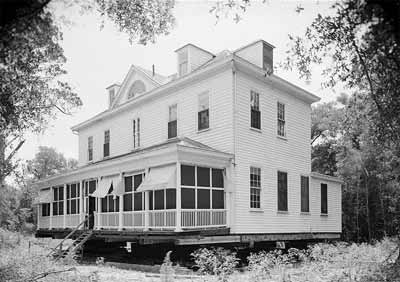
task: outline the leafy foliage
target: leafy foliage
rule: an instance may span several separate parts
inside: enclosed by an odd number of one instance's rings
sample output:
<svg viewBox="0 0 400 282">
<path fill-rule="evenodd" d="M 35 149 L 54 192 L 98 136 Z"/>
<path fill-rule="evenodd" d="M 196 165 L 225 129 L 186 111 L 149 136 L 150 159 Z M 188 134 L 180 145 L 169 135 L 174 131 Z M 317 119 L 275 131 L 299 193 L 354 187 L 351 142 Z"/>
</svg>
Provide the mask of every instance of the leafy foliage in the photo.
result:
<svg viewBox="0 0 400 282">
<path fill-rule="evenodd" d="M 194 251 L 191 255 L 199 272 L 204 274 L 213 275 L 221 276 L 221 280 L 226 281 L 227 277 L 233 273 L 235 268 L 238 264 L 239 259 L 236 257 L 236 253 L 229 250 L 219 247 L 217 248 L 210 248 L 212 249 L 202 248 Z"/>
</svg>

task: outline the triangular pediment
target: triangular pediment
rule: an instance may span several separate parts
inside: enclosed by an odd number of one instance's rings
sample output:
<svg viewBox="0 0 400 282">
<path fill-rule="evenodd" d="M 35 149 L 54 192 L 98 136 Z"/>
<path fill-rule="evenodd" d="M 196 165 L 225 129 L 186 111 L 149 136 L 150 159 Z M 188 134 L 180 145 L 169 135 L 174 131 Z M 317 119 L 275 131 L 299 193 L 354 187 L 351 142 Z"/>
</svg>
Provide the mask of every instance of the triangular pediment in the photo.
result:
<svg viewBox="0 0 400 282">
<path fill-rule="evenodd" d="M 152 75 L 152 72 L 144 69 L 138 66 L 132 65 L 129 70 L 121 86 L 118 91 L 117 95 L 111 107 L 114 108 L 130 100 L 154 89 L 160 86 L 166 78 L 158 74 Z"/>
</svg>

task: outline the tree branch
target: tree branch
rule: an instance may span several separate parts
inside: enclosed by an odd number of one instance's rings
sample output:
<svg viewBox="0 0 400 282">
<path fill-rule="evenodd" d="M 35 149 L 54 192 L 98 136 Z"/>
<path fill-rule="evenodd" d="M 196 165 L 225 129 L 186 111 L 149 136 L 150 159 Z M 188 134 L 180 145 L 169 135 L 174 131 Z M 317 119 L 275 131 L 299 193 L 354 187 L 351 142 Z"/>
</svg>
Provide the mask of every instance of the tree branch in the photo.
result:
<svg viewBox="0 0 400 282">
<path fill-rule="evenodd" d="M 25 140 L 21 140 L 17 146 L 13 149 L 5 160 L 5 163 L 11 162 L 10 161 L 21 147 L 24 144 Z"/>
</svg>

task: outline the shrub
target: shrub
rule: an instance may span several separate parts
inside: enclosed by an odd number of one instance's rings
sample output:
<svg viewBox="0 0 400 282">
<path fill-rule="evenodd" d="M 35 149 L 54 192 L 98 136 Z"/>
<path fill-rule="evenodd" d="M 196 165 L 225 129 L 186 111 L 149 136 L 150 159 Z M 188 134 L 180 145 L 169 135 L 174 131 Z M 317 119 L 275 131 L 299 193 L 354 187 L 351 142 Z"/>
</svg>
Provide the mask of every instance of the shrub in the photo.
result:
<svg viewBox="0 0 400 282">
<path fill-rule="evenodd" d="M 212 249 L 202 248 L 195 251 L 190 255 L 194 258 L 195 265 L 198 269 L 200 273 L 204 274 L 213 275 L 217 275 L 221 280 L 226 281 L 227 277 L 233 273 L 235 269 L 238 264 L 239 259 L 236 257 L 236 253 L 219 247 L 220 248 L 210 248 Z"/>
</svg>

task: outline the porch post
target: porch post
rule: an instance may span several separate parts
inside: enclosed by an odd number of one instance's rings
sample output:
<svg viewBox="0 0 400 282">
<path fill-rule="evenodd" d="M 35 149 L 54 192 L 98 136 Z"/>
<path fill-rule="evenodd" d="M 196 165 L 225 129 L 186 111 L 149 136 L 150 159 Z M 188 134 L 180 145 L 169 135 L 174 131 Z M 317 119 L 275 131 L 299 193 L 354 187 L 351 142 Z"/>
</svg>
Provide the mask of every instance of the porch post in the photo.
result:
<svg viewBox="0 0 400 282">
<path fill-rule="evenodd" d="M 145 218 L 144 227 L 144 231 L 148 231 L 149 229 L 149 191 L 145 191 L 144 193 L 145 199 L 145 216 L 144 220 Z"/>
<path fill-rule="evenodd" d="M 121 231 L 123 227 L 123 195 L 120 195 L 119 198 L 119 213 L 118 230 Z M 121 172 L 119 176 L 120 178 L 121 184 L 119 185 L 124 185 L 121 183 L 125 183 L 123 181 L 123 175 Z"/>
<path fill-rule="evenodd" d="M 100 198 L 96 197 L 97 206 L 96 211 L 97 223 L 95 220 L 95 227 L 93 228 L 97 229 L 101 229 L 99 228 L 102 227 L 100 223 L 101 221 L 100 216 L 101 216 L 100 214 L 102 210 L 102 198 Z"/>
<path fill-rule="evenodd" d="M 179 232 L 182 231 L 181 222 L 181 165 L 179 161 L 176 164 L 176 225 L 175 232 Z"/>
<path fill-rule="evenodd" d="M 84 193 L 84 183 L 83 179 L 80 183 L 79 196 L 80 194 L 79 201 L 80 220 L 78 221 L 82 222 L 83 221 L 85 217 L 84 212 L 84 204 L 85 200 Z M 83 226 L 80 228 L 82 229 L 85 227 Z"/>
<path fill-rule="evenodd" d="M 50 202 L 50 212 L 49 225 L 49 229 L 52 229 L 53 213 L 53 200 L 54 194 L 53 187 L 50 187 L 51 198 L 52 200 Z"/>
<path fill-rule="evenodd" d="M 233 165 L 231 165 L 226 167 L 226 180 L 224 184 L 224 186 L 228 186 L 226 187 L 224 187 L 225 195 L 225 199 L 226 219 L 226 223 L 227 227 L 230 227 L 230 219 L 232 211 L 231 198 L 232 191 L 233 187 L 232 174 L 232 169 Z"/>
<path fill-rule="evenodd" d="M 64 184 L 63 193 L 63 227 L 65 230 L 66 226 L 66 221 L 67 205 L 67 198 L 66 200 L 67 193 L 66 188 L 67 184 Z"/>
</svg>

